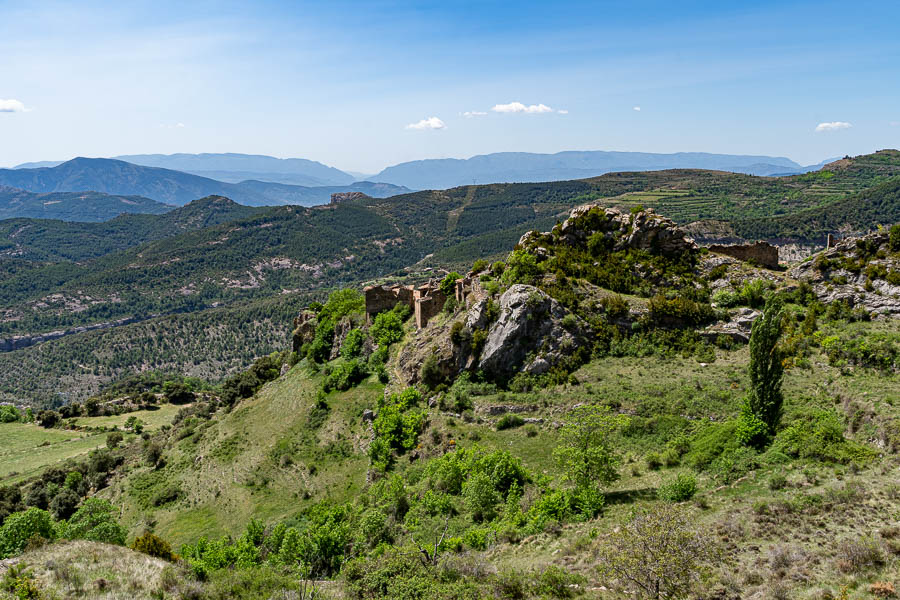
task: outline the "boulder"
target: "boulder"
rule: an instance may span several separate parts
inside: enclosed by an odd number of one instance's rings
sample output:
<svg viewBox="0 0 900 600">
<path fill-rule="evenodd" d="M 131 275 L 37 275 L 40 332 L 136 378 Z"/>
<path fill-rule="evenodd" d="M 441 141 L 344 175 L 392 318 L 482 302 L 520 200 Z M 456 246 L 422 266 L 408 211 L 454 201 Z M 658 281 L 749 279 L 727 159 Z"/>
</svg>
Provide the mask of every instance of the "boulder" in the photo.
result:
<svg viewBox="0 0 900 600">
<path fill-rule="evenodd" d="M 739 309 L 732 315 L 730 320 L 726 322 L 719 322 L 708 327 L 700 332 L 701 336 L 711 341 L 715 341 L 720 335 L 724 335 L 738 342 L 745 343 L 749 342 L 753 322 L 761 315 L 760 311 L 745 307 Z"/>
<path fill-rule="evenodd" d="M 533 286 L 518 284 L 509 288 L 499 299 L 500 316 L 489 328 L 478 366 L 487 373 L 500 377 L 509 377 L 523 368 L 529 372 L 545 372 L 571 355 L 576 348 L 587 343 L 589 332 L 587 324 L 579 318 L 569 319 L 569 328 L 563 327 L 563 319 L 572 314 L 555 300 Z"/>
</svg>

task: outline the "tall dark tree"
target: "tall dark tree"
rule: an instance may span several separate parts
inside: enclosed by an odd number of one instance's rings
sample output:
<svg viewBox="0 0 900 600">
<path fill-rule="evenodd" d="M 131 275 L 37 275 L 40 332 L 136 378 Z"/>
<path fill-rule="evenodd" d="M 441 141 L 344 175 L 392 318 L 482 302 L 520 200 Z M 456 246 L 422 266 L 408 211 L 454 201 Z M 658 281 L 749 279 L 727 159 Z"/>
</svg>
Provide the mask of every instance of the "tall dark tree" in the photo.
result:
<svg viewBox="0 0 900 600">
<path fill-rule="evenodd" d="M 783 303 L 779 298 L 773 296 L 766 304 L 762 314 L 752 326 L 750 342 L 750 361 L 749 370 L 751 387 L 747 402 L 749 411 L 764 424 L 768 435 L 774 435 L 781 418 L 783 409 L 783 397 L 781 388 L 783 377 L 783 352 L 778 344 L 782 333 Z"/>
</svg>

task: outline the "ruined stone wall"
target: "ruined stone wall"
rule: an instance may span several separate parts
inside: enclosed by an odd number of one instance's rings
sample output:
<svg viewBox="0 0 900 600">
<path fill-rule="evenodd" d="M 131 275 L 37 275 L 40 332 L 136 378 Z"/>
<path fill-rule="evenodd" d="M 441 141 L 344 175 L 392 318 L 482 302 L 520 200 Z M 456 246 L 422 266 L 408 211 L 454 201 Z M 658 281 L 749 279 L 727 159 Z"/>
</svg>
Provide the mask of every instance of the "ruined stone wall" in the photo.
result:
<svg viewBox="0 0 900 600">
<path fill-rule="evenodd" d="M 395 286 L 391 287 L 379 286 L 369 286 L 364 289 L 365 301 L 365 307 L 367 318 L 370 322 L 376 314 L 383 311 L 392 309 L 399 303 L 405 304 L 414 309 L 414 300 L 413 296 L 414 292 L 412 286 Z"/>
<path fill-rule="evenodd" d="M 779 263 L 778 248 L 766 242 L 757 242 L 753 244 L 717 245 L 711 245 L 707 248 L 712 252 L 723 254 L 744 261 L 753 261 L 761 266 L 769 268 L 777 268 Z"/>
</svg>

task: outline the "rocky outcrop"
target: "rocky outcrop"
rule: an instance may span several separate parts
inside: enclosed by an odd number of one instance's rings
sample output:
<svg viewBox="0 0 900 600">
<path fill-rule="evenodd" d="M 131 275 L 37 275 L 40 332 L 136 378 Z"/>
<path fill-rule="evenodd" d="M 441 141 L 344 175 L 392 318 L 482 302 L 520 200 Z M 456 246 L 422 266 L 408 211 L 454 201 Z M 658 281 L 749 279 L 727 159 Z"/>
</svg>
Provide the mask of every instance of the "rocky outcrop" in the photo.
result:
<svg viewBox="0 0 900 600">
<path fill-rule="evenodd" d="M 537 255 L 542 254 L 539 249 L 548 236 L 558 233 L 559 242 L 570 245 L 585 245 L 590 237 L 598 233 L 602 234 L 606 241 L 606 247 L 613 251 L 632 249 L 646 250 L 655 253 L 672 256 L 695 251 L 697 247 L 696 243 L 670 219 L 657 214 L 651 208 L 631 214 L 614 208 L 606 208 L 599 204 L 587 204 L 576 208 L 571 211 L 569 218 L 559 226 L 558 231 L 541 234 L 534 232 L 526 233 L 520 240 L 519 244 L 523 247 L 537 250 Z"/>
<path fill-rule="evenodd" d="M 294 320 L 294 329 L 292 335 L 292 352 L 298 352 L 304 344 L 311 342 L 315 336 L 315 332 L 318 322 L 316 313 L 310 310 L 303 310 Z"/>
<path fill-rule="evenodd" d="M 509 288 L 499 299 L 500 316 L 489 328 L 478 366 L 487 373 L 499 377 L 507 377 L 520 370 L 535 374 L 545 373 L 568 357 L 579 347 L 586 343 L 588 336 L 588 328 L 586 324 L 545 293 L 532 286 L 517 284 Z"/>
<path fill-rule="evenodd" d="M 0 352 L 10 352 L 44 342 L 53 340 L 68 336 L 91 331 L 107 329 L 131 324 L 158 317 L 158 313 L 142 317 L 128 317 L 106 322 L 92 324 L 38 334 L 26 334 L 13 336 L 9 338 L 0 338 Z"/>
<path fill-rule="evenodd" d="M 700 335 L 710 341 L 715 341 L 718 337 L 723 335 L 741 343 L 748 343 L 749 341 L 753 322 L 760 316 L 761 312 L 750 308 L 739 308 L 731 317 L 729 321 L 716 323 L 699 332 Z"/>
<path fill-rule="evenodd" d="M 827 304 L 842 301 L 853 307 L 864 309 L 874 317 L 895 316 L 900 314 L 900 256 L 896 253 L 891 253 L 888 247 L 889 234 L 884 231 L 863 236 L 842 239 L 832 248 L 826 249 L 792 269 L 790 273 L 793 278 L 810 283 L 819 301 Z"/>
</svg>

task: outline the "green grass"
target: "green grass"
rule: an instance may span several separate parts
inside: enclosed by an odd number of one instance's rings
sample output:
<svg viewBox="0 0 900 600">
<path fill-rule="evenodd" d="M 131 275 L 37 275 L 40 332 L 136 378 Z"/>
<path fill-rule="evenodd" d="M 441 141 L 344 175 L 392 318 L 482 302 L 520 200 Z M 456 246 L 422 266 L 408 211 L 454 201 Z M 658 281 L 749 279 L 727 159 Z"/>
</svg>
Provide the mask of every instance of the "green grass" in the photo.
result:
<svg viewBox="0 0 900 600">
<path fill-rule="evenodd" d="M 38 474 L 48 467 L 59 464 L 71 458 L 85 454 L 91 450 L 105 445 L 105 434 L 86 434 L 76 431 L 44 429 L 34 424 L 8 423 L 0 425 L 0 484 L 9 484 Z"/>
<path fill-rule="evenodd" d="M 173 418 L 180 409 L 186 407 L 172 404 L 163 404 L 154 410 L 144 410 L 109 416 L 87 417 L 80 417 L 75 420 L 75 424 L 79 427 L 90 428 L 123 428 L 126 421 L 133 416 L 144 422 L 144 431 L 153 431 L 164 425 L 171 424 Z"/>
</svg>

